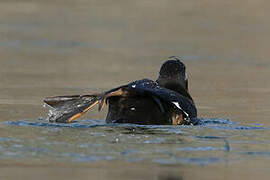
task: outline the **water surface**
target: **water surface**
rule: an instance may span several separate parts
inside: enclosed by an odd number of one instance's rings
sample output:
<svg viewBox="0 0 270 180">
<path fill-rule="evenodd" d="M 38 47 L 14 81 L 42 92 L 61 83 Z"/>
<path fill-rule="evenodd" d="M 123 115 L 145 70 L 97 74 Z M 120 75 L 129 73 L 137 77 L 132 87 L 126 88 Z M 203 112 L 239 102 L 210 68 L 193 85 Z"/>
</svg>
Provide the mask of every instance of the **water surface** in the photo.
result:
<svg viewBox="0 0 270 180">
<path fill-rule="evenodd" d="M 270 149 L 269 145 L 270 87 L 269 79 L 270 67 L 269 41 L 270 33 L 268 2 L 260 1 L 235 1 L 231 2 L 193 1 L 128 1 L 108 2 L 79 0 L 75 2 L 70 0 L 48 1 L 4 1 L 0 1 L 0 133 L 0 177 L 7 179 L 22 177 L 26 179 L 75 179 L 164 179 L 269 179 L 269 171 Z M 94 108 L 77 122 L 72 124 L 52 124 L 45 120 L 47 112 L 42 106 L 42 99 L 47 96 L 90 93 L 102 91 L 142 78 L 156 79 L 159 68 L 165 58 L 173 55 L 182 56 L 189 72 L 190 92 L 196 103 L 202 123 L 198 126 L 148 126 L 109 124 L 104 123 L 106 110 L 100 113 Z"/>
</svg>

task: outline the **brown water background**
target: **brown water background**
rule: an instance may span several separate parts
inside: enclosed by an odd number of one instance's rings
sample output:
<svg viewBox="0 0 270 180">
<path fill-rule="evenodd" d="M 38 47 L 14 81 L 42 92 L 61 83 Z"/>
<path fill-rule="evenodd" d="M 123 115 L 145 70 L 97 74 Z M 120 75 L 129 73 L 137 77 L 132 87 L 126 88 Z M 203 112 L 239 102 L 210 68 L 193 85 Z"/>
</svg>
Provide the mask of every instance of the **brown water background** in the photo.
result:
<svg viewBox="0 0 270 180">
<path fill-rule="evenodd" d="M 52 149 L 52 142 L 67 142 L 62 146 L 56 146 L 55 150 L 60 154 L 67 149 L 71 152 L 81 154 L 91 147 L 79 151 L 76 143 L 71 148 L 67 145 L 76 142 L 93 144 L 100 140 L 107 151 L 119 152 L 117 145 L 109 142 L 122 137 L 124 142 L 130 142 L 124 132 L 113 127 L 97 129 L 56 128 L 28 126 L 11 126 L 6 123 L 24 120 L 37 123 L 39 117 L 46 117 L 47 112 L 42 106 L 43 97 L 57 95 L 90 93 L 109 89 L 137 79 L 147 78 L 156 79 L 160 65 L 169 56 L 176 55 L 183 56 L 189 75 L 190 91 L 197 105 L 199 118 L 222 118 L 248 126 L 253 125 L 269 128 L 270 84 L 269 78 L 270 70 L 270 56 L 269 45 L 270 39 L 269 2 L 261 0 L 212 1 L 208 0 L 197 1 L 159 0 L 140 1 L 53 0 L 19 0 L 0 0 L 0 147 L 0 179 L 72 179 L 76 178 L 85 179 L 253 179 L 269 179 L 270 160 L 269 129 L 254 131 L 245 131 L 240 143 L 231 145 L 230 149 L 235 153 L 222 153 L 214 151 L 207 151 L 207 157 L 216 153 L 218 158 L 228 157 L 233 160 L 210 163 L 180 163 L 173 160 L 168 163 L 157 161 L 158 157 L 153 156 L 149 160 L 136 162 L 143 156 L 147 159 L 151 154 L 145 155 L 138 153 L 126 161 L 122 156 L 95 160 L 72 161 L 68 156 L 57 159 L 58 155 L 53 155 L 49 152 L 37 151 L 35 144 L 41 143 L 40 147 L 49 142 Z M 180 146 L 178 136 L 174 134 L 171 139 L 174 143 L 151 143 L 146 149 L 160 149 L 165 148 L 167 152 L 173 151 L 173 146 Z M 202 136 L 216 135 L 217 131 L 212 129 L 194 130 L 187 128 L 183 132 L 197 133 Z M 104 119 L 106 111 L 99 113 L 94 109 L 82 118 L 85 119 Z M 234 141 L 242 131 L 224 131 L 226 138 L 233 134 Z M 139 139 L 138 144 L 130 149 L 145 151 Z M 248 149 L 246 157 L 237 155 L 244 149 Z M 102 134 L 108 138 L 94 137 L 93 132 Z M 204 151 L 198 151 L 198 157 L 205 157 Z M 196 141 L 188 139 L 186 143 L 196 145 Z M 137 138 L 142 138 L 149 134 L 146 132 Z M 120 143 L 120 149 L 126 146 Z M 108 134 L 108 129 L 114 133 Z M 36 153 L 28 155 L 31 151 Z"/>
</svg>

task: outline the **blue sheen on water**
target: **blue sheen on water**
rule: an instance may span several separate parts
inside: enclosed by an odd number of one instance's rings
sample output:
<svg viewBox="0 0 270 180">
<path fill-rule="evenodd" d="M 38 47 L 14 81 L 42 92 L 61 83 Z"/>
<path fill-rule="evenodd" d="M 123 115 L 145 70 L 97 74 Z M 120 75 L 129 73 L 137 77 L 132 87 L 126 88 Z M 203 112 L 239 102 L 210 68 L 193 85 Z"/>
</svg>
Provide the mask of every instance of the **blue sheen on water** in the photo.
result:
<svg viewBox="0 0 270 180">
<path fill-rule="evenodd" d="M 1 126 L 12 131 L 16 131 L 29 132 L 31 138 L 21 137 L 19 133 L 14 135 L 14 137 L 0 137 L 0 158 L 5 158 L 9 159 L 16 158 L 45 158 L 52 158 L 59 161 L 68 160 L 75 162 L 84 162 L 113 161 L 118 160 L 128 162 L 149 162 L 163 164 L 188 164 L 205 165 L 215 163 L 223 163 L 229 161 L 237 161 L 243 158 L 250 158 L 260 156 L 265 156 L 270 157 L 270 152 L 264 145 L 268 139 L 259 137 L 269 133 L 269 127 L 265 127 L 261 124 L 243 124 L 226 119 L 218 118 L 211 119 L 200 119 L 200 124 L 196 126 L 145 125 L 125 124 L 106 124 L 105 121 L 97 120 L 84 120 L 69 124 L 53 123 L 49 123 L 45 119 L 41 119 L 34 121 L 29 120 L 7 121 Z M 256 144 L 257 146 L 247 148 L 245 144 Z"/>
</svg>

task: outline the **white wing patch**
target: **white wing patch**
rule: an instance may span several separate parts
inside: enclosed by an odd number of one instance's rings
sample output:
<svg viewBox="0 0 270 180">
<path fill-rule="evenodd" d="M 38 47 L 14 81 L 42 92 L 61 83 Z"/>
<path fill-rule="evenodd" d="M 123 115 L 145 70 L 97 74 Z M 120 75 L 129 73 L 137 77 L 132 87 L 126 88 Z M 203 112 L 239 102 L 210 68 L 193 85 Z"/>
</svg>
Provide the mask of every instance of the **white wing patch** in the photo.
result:
<svg viewBox="0 0 270 180">
<path fill-rule="evenodd" d="M 185 81 L 188 80 L 188 75 L 186 71 L 185 74 Z"/>
<path fill-rule="evenodd" d="M 179 104 L 178 102 L 172 102 L 178 109 L 182 110 L 182 109 Z"/>
<path fill-rule="evenodd" d="M 188 113 L 185 112 L 180 106 L 178 102 L 172 102 L 178 109 L 182 110 L 184 114 L 188 117 L 189 117 Z"/>
</svg>

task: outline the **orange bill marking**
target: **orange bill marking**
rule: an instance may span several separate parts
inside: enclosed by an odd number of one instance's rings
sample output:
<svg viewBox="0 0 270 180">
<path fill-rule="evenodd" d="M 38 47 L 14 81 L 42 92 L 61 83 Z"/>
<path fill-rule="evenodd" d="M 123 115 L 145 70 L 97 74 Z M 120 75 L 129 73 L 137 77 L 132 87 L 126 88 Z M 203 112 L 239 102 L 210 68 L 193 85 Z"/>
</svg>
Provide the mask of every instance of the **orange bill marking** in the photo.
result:
<svg viewBox="0 0 270 180">
<path fill-rule="evenodd" d="M 182 114 L 175 114 L 173 118 L 172 119 L 172 125 L 178 125 L 182 123 L 183 122 L 183 118 Z"/>
<path fill-rule="evenodd" d="M 98 101 L 95 102 L 88 107 L 84 110 L 81 112 L 74 115 L 70 118 L 68 119 L 68 123 L 70 123 L 75 119 L 83 115 L 90 109 L 97 104 L 98 104 Z"/>
</svg>

